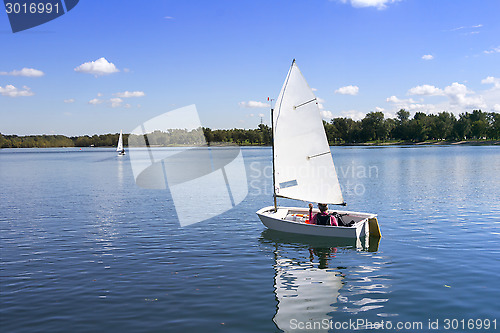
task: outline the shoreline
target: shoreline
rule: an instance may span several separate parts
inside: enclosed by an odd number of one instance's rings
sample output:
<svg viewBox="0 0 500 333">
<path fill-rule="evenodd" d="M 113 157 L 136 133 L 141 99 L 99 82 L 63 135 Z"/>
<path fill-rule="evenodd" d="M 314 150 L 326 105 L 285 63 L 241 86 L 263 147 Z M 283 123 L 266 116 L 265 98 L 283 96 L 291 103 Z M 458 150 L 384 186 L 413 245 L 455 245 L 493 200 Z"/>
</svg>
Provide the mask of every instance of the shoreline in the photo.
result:
<svg viewBox="0 0 500 333">
<path fill-rule="evenodd" d="M 472 146 L 491 146 L 500 145 L 500 140 L 473 140 L 451 141 L 440 141 L 430 140 L 432 141 L 412 142 L 378 142 L 356 143 L 350 143 L 334 144 L 330 146 L 382 146 L 380 147 L 389 146 L 430 146 L 428 145 L 443 146 L 463 145 Z"/>
<path fill-rule="evenodd" d="M 500 145 L 500 140 L 463 140 L 461 141 L 433 141 L 411 142 L 377 142 L 355 143 L 348 143 L 330 144 L 331 147 L 343 147 L 341 146 L 350 147 L 380 147 L 403 146 L 481 146 L 495 146 Z M 40 149 L 63 148 L 104 148 L 108 149 L 112 148 L 116 148 L 116 146 L 100 146 L 96 147 L 88 146 L 59 146 L 57 147 L 18 147 L 0 148 L 0 150 L 5 149 Z M 233 143 L 213 143 L 208 146 L 211 147 L 271 147 L 271 145 L 247 144 L 242 144 L 238 145 Z M 181 146 L 177 145 L 178 146 L 155 146 L 152 148 L 186 147 L 192 147 L 192 145 Z M 129 149 L 128 145 L 124 146 Z"/>
</svg>

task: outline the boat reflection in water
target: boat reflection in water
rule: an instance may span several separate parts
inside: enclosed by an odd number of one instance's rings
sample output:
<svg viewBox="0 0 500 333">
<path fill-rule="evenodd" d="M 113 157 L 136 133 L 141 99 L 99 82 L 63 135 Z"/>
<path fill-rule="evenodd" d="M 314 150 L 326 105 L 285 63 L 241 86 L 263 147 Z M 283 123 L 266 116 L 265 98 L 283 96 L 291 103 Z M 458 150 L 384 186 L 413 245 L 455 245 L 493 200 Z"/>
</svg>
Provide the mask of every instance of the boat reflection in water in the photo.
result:
<svg viewBox="0 0 500 333">
<path fill-rule="evenodd" d="M 305 330 L 313 332 L 326 332 L 332 328 L 325 325 L 335 320 L 336 312 L 340 312 L 347 315 L 382 307 L 381 303 L 387 299 L 368 299 L 367 291 L 362 291 L 363 287 L 352 285 L 360 277 L 351 278 L 346 284 L 346 275 L 353 271 L 352 275 L 357 275 L 356 271 L 366 271 L 367 267 L 344 267 L 337 256 L 343 256 L 347 252 L 365 251 L 370 252 L 377 251 L 379 239 L 372 239 L 372 245 L 369 238 L 356 239 L 305 237 L 282 233 L 271 230 L 265 230 L 261 236 L 260 242 L 273 250 L 275 271 L 274 282 L 275 294 L 277 302 L 277 309 L 273 320 L 279 329 L 288 332 Z M 377 281 L 379 289 L 386 288 Z M 373 289 L 372 285 L 366 289 Z"/>
</svg>

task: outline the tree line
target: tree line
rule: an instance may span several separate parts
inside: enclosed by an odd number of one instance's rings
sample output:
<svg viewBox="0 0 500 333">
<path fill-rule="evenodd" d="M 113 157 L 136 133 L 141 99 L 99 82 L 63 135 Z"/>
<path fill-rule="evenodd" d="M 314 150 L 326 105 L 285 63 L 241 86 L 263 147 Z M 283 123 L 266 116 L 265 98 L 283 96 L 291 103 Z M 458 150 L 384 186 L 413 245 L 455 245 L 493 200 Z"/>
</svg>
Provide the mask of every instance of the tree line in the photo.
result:
<svg viewBox="0 0 500 333">
<path fill-rule="evenodd" d="M 384 118 L 383 112 L 369 112 L 362 120 L 356 121 L 349 118 L 336 118 L 324 123 L 328 139 L 330 144 L 349 143 L 383 142 L 387 141 L 420 142 L 431 140 L 459 141 L 466 140 L 500 140 L 500 114 L 493 112 L 487 113 L 480 110 L 473 110 L 471 114 L 467 112 L 460 114 L 458 118 L 450 112 L 443 112 L 436 114 L 426 114 L 418 111 L 410 120 L 410 113 L 402 109 L 396 113 L 396 118 Z"/>
<path fill-rule="evenodd" d="M 110 134 L 87 136 L 89 135 L 69 137 L 62 135 L 32 135 L 28 136 L 6 135 L 2 135 L 0 132 L 0 148 L 41 148 L 64 147 L 88 147 L 93 146 L 98 147 L 113 146 L 117 146 L 119 135 L 119 133 L 114 134 Z M 128 136 L 124 134 L 124 142 Z"/>
<path fill-rule="evenodd" d="M 458 118 L 450 112 L 443 112 L 436 114 L 426 114 L 418 111 L 411 119 L 408 111 L 402 109 L 396 113 L 396 118 L 386 118 L 382 112 L 370 112 L 361 120 L 356 121 L 346 117 L 339 117 L 323 122 L 327 137 L 330 145 L 343 144 L 394 142 L 402 142 L 413 143 L 434 140 L 458 141 L 467 140 L 500 140 L 500 114 L 493 112 L 488 113 L 477 110 L 460 114 Z M 207 142 L 229 142 L 244 145 L 248 144 L 267 145 L 272 144 L 271 128 L 261 123 L 257 129 L 244 130 L 240 129 L 220 130 L 203 129 Z"/>
<path fill-rule="evenodd" d="M 443 112 L 436 114 L 426 114 L 418 111 L 411 119 L 408 111 L 402 109 L 397 112 L 396 118 L 385 118 L 383 112 L 370 112 L 361 120 L 356 121 L 350 118 L 339 117 L 323 122 L 327 136 L 330 145 L 341 144 L 352 144 L 372 142 L 421 142 L 429 140 L 461 141 L 466 140 L 500 140 L 500 114 L 493 112 L 487 113 L 480 110 L 474 110 L 470 113 L 466 112 L 461 114 L 457 118 L 453 113 Z M 219 129 L 201 128 L 190 131 L 181 129 L 175 129 L 164 132 L 158 131 L 147 135 L 148 143 L 143 136 L 130 136 L 124 133 L 124 143 L 130 142 L 134 146 L 146 144 L 152 146 L 195 145 L 203 143 L 203 137 L 211 145 L 222 143 L 244 145 L 271 145 L 272 141 L 271 127 L 260 123 L 256 129 Z M 38 147 L 42 148 L 57 147 L 109 147 L 117 145 L 119 133 L 101 135 L 68 137 L 61 135 L 34 135 L 28 136 L 4 135 L 0 134 L 0 148 L 27 148 Z"/>
</svg>

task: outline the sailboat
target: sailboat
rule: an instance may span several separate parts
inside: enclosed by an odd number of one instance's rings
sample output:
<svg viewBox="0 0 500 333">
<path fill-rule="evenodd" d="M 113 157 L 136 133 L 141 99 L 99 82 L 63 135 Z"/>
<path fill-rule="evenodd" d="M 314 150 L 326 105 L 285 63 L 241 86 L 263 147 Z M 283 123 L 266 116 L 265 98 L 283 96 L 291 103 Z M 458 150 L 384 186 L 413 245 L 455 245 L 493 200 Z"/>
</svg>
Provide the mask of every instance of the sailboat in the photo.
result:
<svg viewBox="0 0 500 333">
<path fill-rule="evenodd" d="M 116 151 L 119 152 L 118 155 L 118 156 L 122 156 L 125 155 L 125 151 L 123 145 L 123 136 L 122 131 L 121 129 Z"/>
<path fill-rule="evenodd" d="M 274 206 L 265 207 L 256 212 L 262 222 L 267 228 L 284 232 L 299 234 L 335 237 L 358 238 L 367 235 L 381 237 L 376 214 L 356 212 L 341 210 L 327 211 L 343 221 L 350 226 L 328 226 L 312 224 L 309 220 L 309 209 L 297 207 L 278 207 L 277 202 L 278 197 L 318 203 L 346 206 L 342 194 L 319 108 L 317 99 L 299 69 L 294 59 L 276 103 L 275 108 L 271 110 L 273 141 L 273 188 Z M 319 209 L 314 209 L 312 214 L 318 213 Z"/>
</svg>

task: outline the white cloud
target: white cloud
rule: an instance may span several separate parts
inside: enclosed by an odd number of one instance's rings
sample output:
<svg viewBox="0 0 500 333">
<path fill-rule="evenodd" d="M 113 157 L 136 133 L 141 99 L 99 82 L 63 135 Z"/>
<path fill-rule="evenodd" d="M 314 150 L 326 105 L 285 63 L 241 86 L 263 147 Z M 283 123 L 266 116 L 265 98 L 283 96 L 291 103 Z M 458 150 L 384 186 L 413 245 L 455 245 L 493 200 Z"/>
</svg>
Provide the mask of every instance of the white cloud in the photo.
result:
<svg viewBox="0 0 500 333">
<path fill-rule="evenodd" d="M 378 112 L 382 112 L 386 109 L 379 107 L 375 107 L 375 111 Z"/>
<path fill-rule="evenodd" d="M 265 117 L 266 116 L 262 113 L 261 113 L 257 116 L 261 117 Z"/>
<path fill-rule="evenodd" d="M 454 28 L 448 31 L 456 31 L 464 29 L 474 29 L 483 27 L 483 24 L 477 24 L 479 25 L 467 26 L 462 26 L 455 28 Z"/>
<path fill-rule="evenodd" d="M 270 104 L 256 101 L 247 101 L 249 102 L 241 101 L 243 102 L 239 102 L 239 106 L 243 108 L 265 108 L 270 107 Z"/>
<path fill-rule="evenodd" d="M 385 111 L 387 112 L 383 112 L 384 116 L 386 119 L 391 118 L 396 118 L 397 114 L 397 112 L 395 111 L 391 112 L 389 111 Z"/>
<path fill-rule="evenodd" d="M 36 69 L 30 68 L 23 68 L 20 70 L 14 70 L 10 72 L 0 72 L 0 75 L 23 76 L 26 77 L 40 77 L 46 74 L 42 71 Z"/>
<path fill-rule="evenodd" d="M 495 47 L 489 50 L 485 50 L 484 53 L 487 54 L 500 53 L 500 46 L 496 47 Z"/>
<path fill-rule="evenodd" d="M 411 111 L 419 111 L 430 112 L 434 110 L 434 105 L 430 104 L 425 104 L 419 103 L 411 98 L 407 99 L 400 99 L 394 95 L 386 99 L 387 102 L 392 103 L 393 103 L 397 110 L 401 109 L 405 109 Z M 391 115 L 390 114 L 394 113 L 394 109 L 393 111 L 387 111 L 383 114 Z"/>
<path fill-rule="evenodd" d="M 493 110 L 496 112 L 500 112 L 500 104 L 496 104 L 493 106 Z"/>
<path fill-rule="evenodd" d="M 322 118 L 327 119 L 332 119 L 333 117 L 333 115 L 331 111 L 321 110 L 323 111 L 320 111 Z"/>
<path fill-rule="evenodd" d="M 486 106 L 483 100 L 482 96 L 467 96 L 475 93 L 469 90 L 468 90 L 466 86 L 459 83 L 455 82 L 448 86 L 444 88 L 444 94 L 450 99 L 450 103 L 460 106 L 468 107 L 472 107 L 483 108 Z"/>
<path fill-rule="evenodd" d="M 76 72 L 92 74 L 96 77 L 104 75 L 115 73 L 119 71 L 114 64 L 109 62 L 103 57 L 95 61 L 87 62 L 82 64 L 74 69 Z"/>
<path fill-rule="evenodd" d="M 457 82 L 453 82 L 450 86 L 448 86 L 445 88 L 444 89 L 445 94 L 449 96 L 454 96 L 463 95 L 467 94 L 467 87 L 463 84 Z"/>
<path fill-rule="evenodd" d="M 89 101 L 88 104 L 96 105 L 106 103 L 109 107 L 116 108 L 121 107 L 128 108 L 132 108 L 132 105 L 128 103 L 123 104 L 124 100 L 121 98 L 141 97 L 145 95 L 143 91 L 136 91 L 132 92 L 126 91 L 112 94 L 117 97 L 113 97 L 108 99 L 95 98 Z M 102 92 L 97 94 L 98 98 L 99 97 L 103 96 Z M 137 108 L 141 108 L 140 104 L 137 104 Z"/>
<path fill-rule="evenodd" d="M 123 92 L 115 93 L 114 95 L 118 97 L 125 98 L 137 97 L 141 97 L 145 96 L 145 93 L 142 91 L 134 91 L 132 92 L 127 91 Z"/>
<path fill-rule="evenodd" d="M 484 90 L 478 93 L 472 91 L 464 84 L 455 82 L 442 89 L 431 85 L 423 85 L 412 88 L 408 91 L 408 95 L 420 95 L 421 99 L 418 102 L 412 99 L 401 99 L 395 96 L 388 97 L 386 101 L 393 104 L 393 108 L 389 111 L 393 112 L 402 108 L 414 112 L 418 111 L 428 113 L 435 113 L 443 111 L 448 111 L 457 115 L 460 113 L 477 109 L 487 110 L 488 108 L 495 109 L 494 105 L 500 104 L 500 95 L 497 88 L 500 88 L 500 79 L 493 77 L 487 77 L 480 82 L 484 84 L 491 84 L 495 85 L 493 89 Z M 429 96 L 442 96 L 434 103 L 426 103 L 425 99 Z"/>
<path fill-rule="evenodd" d="M 100 104 L 104 102 L 104 100 L 99 99 L 95 98 L 91 100 L 87 103 L 94 105 Z"/>
<path fill-rule="evenodd" d="M 174 17 L 168 16 L 163 17 L 168 20 L 170 20 L 174 19 Z"/>
<path fill-rule="evenodd" d="M 375 7 L 380 10 L 385 8 L 390 4 L 397 2 L 401 0 L 341 0 L 339 1 L 345 4 L 345 3 L 349 3 L 354 7 L 358 8 L 369 7 Z"/>
<path fill-rule="evenodd" d="M 112 98 L 108 101 L 111 103 L 111 107 L 113 108 L 120 107 L 122 102 L 124 101 L 120 98 Z"/>
<path fill-rule="evenodd" d="M 413 103 L 414 104 L 410 104 L 406 107 L 404 109 L 417 112 L 417 111 L 427 113 L 431 113 L 436 111 L 436 106 L 433 104 Z"/>
<path fill-rule="evenodd" d="M 497 78 L 490 76 L 481 81 L 482 84 L 492 84 L 494 85 L 494 89 L 500 89 L 500 78 Z"/>
<path fill-rule="evenodd" d="M 400 99 L 394 95 L 386 99 L 387 102 L 390 102 L 396 104 L 417 103 L 412 99 Z"/>
<path fill-rule="evenodd" d="M 35 94 L 30 90 L 30 88 L 26 86 L 23 86 L 23 90 L 19 89 L 12 85 L 7 85 L 4 87 L 0 87 L 0 94 L 4 96 L 15 97 L 22 97 L 31 96 Z"/>
<path fill-rule="evenodd" d="M 400 99 L 399 99 L 394 95 L 391 96 L 386 99 L 387 102 L 395 103 L 399 103 L 400 101 Z"/>
<path fill-rule="evenodd" d="M 481 96 L 471 96 L 475 94 L 472 90 L 471 92 L 464 84 L 457 83 L 459 82 L 455 82 L 443 89 L 441 89 L 431 85 L 423 85 L 412 88 L 408 91 L 408 95 L 436 96 L 445 96 L 449 98 L 449 102 L 455 105 L 469 107 L 484 107 L 485 105 L 483 100 Z M 387 100 L 391 102 L 397 103 L 398 101 L 397 97 L 391 95 L 391 98 L 395 98 L 395 100 Z M 404 102 L 404 100 L 399 100 L 399 102 Z M 489 83 L 489 78 L 486 79 Z"/>
<path fill-rule="evenodd" d="M 355 110 L 350 110 L 348 111 L 342 111 L 341 113 L 343 117 L 350 118 L 356 121 L 359 120 L 363 119 L 365 117 L 365 113 Z"/>
<path fill-rule="evenodd" d="M 423 84 L 425 85 L 418 86 L 410 89 L 407 93 L 409 95 L 421 95 L 436 96 L 443 95 L 443 90 L 431 85 Z"/>
<path fill-rule="evenodd" d="M 322 104 L 326 101 L 325 100 L 319 97 L 316 97 L 316 101 L 319 109 L 322 110 L 324 109 L 324 105 Z"/>
<path fill-rule="evenodd" d="M 357 95 L 359 91 L 359 87 L 357 86 L 350 85 L 348 86 L 342 87 L 336 90 L 335 92 L 336 94 L 349 95 Z"/>
<path fill-rule="evenodd" d="M 65 98 L 64 103 L 74 103 L 75 101 L 75 99 L 71 98 L 70 99 L 66 99 Z"/>
<path fill-rule="evenodd" d="M 427 55 L 423 55 L 422 58 L 424 60 L 430 60 L 434 59 L 434 56 L 430 54 L 425 54 Z"/>
<path fill-rule="evenodd" d="M 311 88 L 312 91 L 317 91 L 317 89 L 315 88 Z"/>
</svg>

